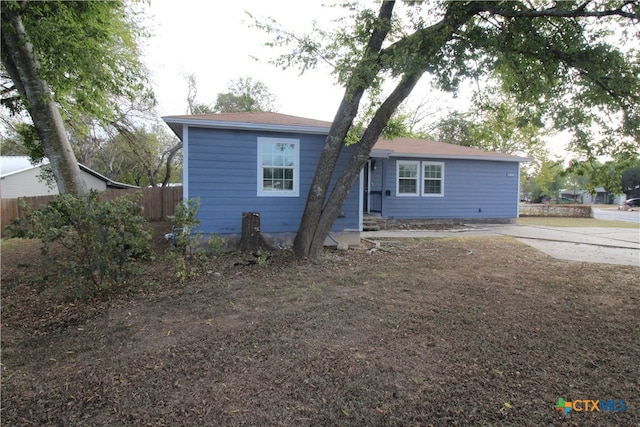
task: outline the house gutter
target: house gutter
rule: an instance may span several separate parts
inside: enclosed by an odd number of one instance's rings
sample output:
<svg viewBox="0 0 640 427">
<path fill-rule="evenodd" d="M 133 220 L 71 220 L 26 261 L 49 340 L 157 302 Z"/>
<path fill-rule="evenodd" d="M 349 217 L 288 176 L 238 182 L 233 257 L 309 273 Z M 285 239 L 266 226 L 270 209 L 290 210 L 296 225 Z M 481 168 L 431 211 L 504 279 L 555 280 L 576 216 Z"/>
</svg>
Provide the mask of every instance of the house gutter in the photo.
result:
<svg viewBox="0 0 640 427">
<path fill-rule="evenodd" d="M 406 153 L 386 152 L 389 150 L 373 150 L 370 157 L 385 158 L 390 158 L 394 157 L 405 158 L 435 159 L 474 160 L 510 162 L 519 162 L 519 163 L 532 161 L 528 158 L 514 156 L 512 157 L 488 156 L 458 155 L 437 154 L 437 155 L 425 153 L 417 154 L 419 153 Z"/>
<path fill-rule="evenodd" d="M 213 129 L 239 130 L 258 131 L 293 133 L 299 133 L 319 135 L 328 135 L 330 129 L 323 127 L 288 125 L 244 122 L 226 121 L 217 121 L 198 119 L 189 119 L 181 118 L 163 117 L 163 120 L 169 125 L 176 135 L 182 138 L 182 134 L 180 127 L 184 126 L 191 127 L 197 127 Z"/>
</svg>

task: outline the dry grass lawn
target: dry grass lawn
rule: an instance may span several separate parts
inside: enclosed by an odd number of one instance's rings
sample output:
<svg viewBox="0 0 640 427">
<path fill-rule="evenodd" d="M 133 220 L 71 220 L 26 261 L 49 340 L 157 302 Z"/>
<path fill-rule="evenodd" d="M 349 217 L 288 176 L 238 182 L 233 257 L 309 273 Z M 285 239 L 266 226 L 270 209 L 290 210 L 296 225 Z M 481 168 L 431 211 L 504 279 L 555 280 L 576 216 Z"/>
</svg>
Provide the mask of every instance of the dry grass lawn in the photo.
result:
<svg viewBox="0 0 640 427">
<path fill-rule="evenodd" d="M 198 276 L 180 285 L 161 256 L 136 283 L 142 289 L 104 301 L 73 300 L 48 288 L 39 293 L 27 278 L 34 273 L 37 243 L 26 241 L 2 242 L 2 423 L 6 425 L 71 426 L 138 425 L 161 426 L 307 426 L 510 426 L 639 426 L 640 417 L 640 268 L 558 261 L 510 238 L 469 238 L 384 241 L 381 250 L 352 249 L 343 253 L 327 249 L 319 263 L 296 260 L 287 252 L 273 253 L 264 265 L 246 262 L 251 255 L 232 254 L 197 265 Z M 565 417 L 553 407 L 560 396 L 566 400 L 626 400 L 627 411 L 571 412 Z"/>
</svg>

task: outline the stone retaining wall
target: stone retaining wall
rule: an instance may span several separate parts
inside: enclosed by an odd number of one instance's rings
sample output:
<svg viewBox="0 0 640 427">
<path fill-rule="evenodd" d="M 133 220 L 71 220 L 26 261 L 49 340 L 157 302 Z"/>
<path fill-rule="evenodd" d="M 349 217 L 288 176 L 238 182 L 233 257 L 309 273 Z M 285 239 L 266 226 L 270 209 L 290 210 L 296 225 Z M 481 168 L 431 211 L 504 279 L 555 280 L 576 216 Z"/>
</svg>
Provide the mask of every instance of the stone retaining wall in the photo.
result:
<svg viewBox="0 0 640 427">
<path fill-rule="evenodd" d="M 525 205 L 521 205 L 520 210 L 520 216 L 523 217 L 531 216 L 546 217 L 561 217 L 584 218 L 588 218 L 592 217 L 592 208 L 588 205 L 567 205 L 545 204 L 527 204 Z"/>
</svg>

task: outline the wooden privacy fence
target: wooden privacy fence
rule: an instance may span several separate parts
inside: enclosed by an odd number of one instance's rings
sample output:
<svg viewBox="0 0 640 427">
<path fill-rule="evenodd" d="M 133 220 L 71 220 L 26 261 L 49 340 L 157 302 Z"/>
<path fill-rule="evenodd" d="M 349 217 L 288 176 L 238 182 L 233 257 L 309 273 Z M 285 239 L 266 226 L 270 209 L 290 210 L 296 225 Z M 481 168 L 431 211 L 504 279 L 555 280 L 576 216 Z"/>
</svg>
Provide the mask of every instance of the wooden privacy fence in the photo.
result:
<svg viewBox="0 0 640 427">
<path fill-rule="evenodd" d="M 144 209 L 143 215 L 147 221 L 160 221 L 165 220 L 168 215 L 174 214 L 176 205 L 181 202 L 183 198 L 182 187 L 165 187 L 134 189 L 110 189 L 100 194 L 100 199 L 104 201 L 108 201 L 128 193 L 142 192 L 142 196 L 140 202 Z M 23 217 L 26 212 L 20 206 L 17 199 L 1 199 L 1 208 L 0 217 L 1 231 L 3 236 L 5 235 L 4 228 L 8 224 L 15 218 Z M 21 198 L 26 204 L 29 210 L 46 204 L 55 199 L 55 195 L 43 196 L 27 197 Z"/>
</svg>

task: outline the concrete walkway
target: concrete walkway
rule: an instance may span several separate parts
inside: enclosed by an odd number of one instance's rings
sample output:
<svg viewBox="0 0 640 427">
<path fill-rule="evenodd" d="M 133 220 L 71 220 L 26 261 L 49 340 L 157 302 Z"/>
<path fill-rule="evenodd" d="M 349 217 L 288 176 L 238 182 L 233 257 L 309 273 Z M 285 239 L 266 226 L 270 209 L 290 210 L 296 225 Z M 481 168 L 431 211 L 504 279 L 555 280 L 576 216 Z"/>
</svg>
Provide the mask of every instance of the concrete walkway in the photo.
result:
<svg viewBox="0 0 640 427">
<path fill-rule="evenodd" d="M 425 230 L 386 230 L 370 232 L 362 232 L 360 237 L 372 240 L 380 238 L 443 237 L 488 236 L 510 236 L 539 250 L 555 258 L 569 260 L 599 263 L 607 263 L 640 267 L 640 229 L 628 228 L 563 227 L 556 227 L 521 225 L 492 225 L 467 226 L 457 230 L 445 230 L 441 231 Z"/>
</svg>

